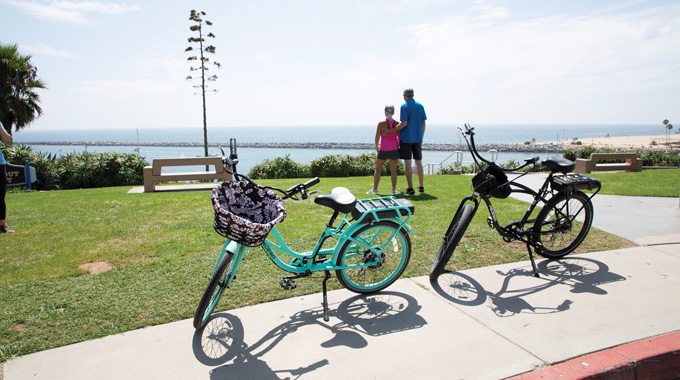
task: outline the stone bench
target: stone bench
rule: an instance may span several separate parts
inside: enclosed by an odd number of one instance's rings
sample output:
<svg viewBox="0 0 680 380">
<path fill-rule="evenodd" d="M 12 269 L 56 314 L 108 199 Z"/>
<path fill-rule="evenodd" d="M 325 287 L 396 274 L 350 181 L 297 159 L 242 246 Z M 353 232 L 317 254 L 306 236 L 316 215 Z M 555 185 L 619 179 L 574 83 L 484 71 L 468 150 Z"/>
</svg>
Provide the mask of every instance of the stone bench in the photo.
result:
<svg viewBox="0 0 680 380">
<path fill-rule="evenodd" d="M 643 170 L 643 161 L 637 157 L 637 153 L 591 153 L 589 160 L 578 158 L 575 163 L 575 173 L 585 174 L 594 171 L 618 171 L 623 170 L 627 172 L 638 172 Z M 601 163 L 601 161 L 608 161 L 610 160 L 626 160 L 622 163 Z"/>
<path fill-rule="evenodd" d="M 216 179 L 224 181 L 232 180 L 231 174 L 227 173 L 224 168 L 221 157 L 197 157 L 195 158 L 180 158 L 154 159 L 151 166 L 145 166 L 143 171 L 144 185 L 144 192 L 152 192 L 156 191 L 155 183 L 160 182 L 182 181 L 203 180 L 212 180 Z M 163 168 L 168 167 L 181 167 L 184 166 L 213 166 L 215 170 L 206 170 L 194 172 L 163 172 Z"/>
</svg>

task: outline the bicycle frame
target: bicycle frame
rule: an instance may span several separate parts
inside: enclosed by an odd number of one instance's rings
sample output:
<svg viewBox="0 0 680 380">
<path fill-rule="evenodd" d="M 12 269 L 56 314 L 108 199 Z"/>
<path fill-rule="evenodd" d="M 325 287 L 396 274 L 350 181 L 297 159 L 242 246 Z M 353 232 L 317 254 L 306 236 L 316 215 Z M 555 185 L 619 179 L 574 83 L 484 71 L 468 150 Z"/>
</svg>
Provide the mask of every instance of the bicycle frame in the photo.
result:
<svg viewBox="0 0 680 380">
<path fill-rule="evenodd" d="M 413 233 L 407 223 L 411 216 L 407 207 L 394 207 L 398 210 L 403 210 L 407 213 L 405 219 L 393 218 L 379 218 L 375 210 L 370 210 L 360 219 L 352 223 L 349 219 L 349 214 L 345 214 L 339 226 L 335 228 L 327 224 L 313 250 L 302 253 L 296 252 L 289 247 L 276 227 L 271 230 L 270 237 L 274 237 L 272 242 L 268 237 L 262 245 L 263 250 L 272 262 L 281 269 L 291 273 L 302 274 L 311 274 L 312 272 L 348 269 L 375 265 L 375 262 L 370 262 L 352 265 L 335 265 L 341 249 L 347 241 L 351 242 L 372 251 L 377 254 L 391 241 L 402 228 L 406 229 L 408 233 Z M 384 220 L 395 222 L 399 226 L 383 246 L 373 248 L 372 243 L 353 238 L 352 234 L 367 223 L 361 222 L 371 213 L 377 221 Z M 234 254 L 234 267 L 238 268 L 248 248 L 227 238 L 217 262 L 219 263 L 223 255 L 228 251 Z M 323 245 L 327 239 L 332 237 L 340 239 L 334 248 L 323 249 Z M 292 260 L 286 263 L 277 252 L 290 256 Z"/>
<path fill-rule="evenodd" d="M 293 250 L 287 245 L 285 240 L 276 227 L 272 228 L 270 235 L 274 241 L 267 238 L 261 247 L 272 262 L 281 269 L 291 273 L 308 273 L 329 270 L 337 270 L 370 266 L 376 264 L 371 262 L 353 265 L 335 265 L 341 249 L 348 241 L 373 251 L 377 254 L 385 246 L 374 248 L 370 242 L 366 242 L 353 238 L 351 234 L 368 223 L 362 223 L 362 218 L 352 223 L 349 219 L 349 214 L 345 214 L 339 226 L 335 228 L 327 224 L 313 250 L 301 253 Z M 226 251 L 232 252 L 235 256 L 235 265 L 239 265 L 248 248 L 227 238 L 222 251 L 219 261 Z M 410 211 L 405 219 L 393 218 L 379 218 L 374 211 L 367 211 L 374 214 L 377 220 L 386 220 L 391 221 L 399 225 L 386 244 L 390 242 L 403 227 L 409 233 L 413 233 L 407 223 L 411 216 Z M 332 248 L 323 249 L 323 245 L 328 238 L 339 238 L 338 243 Z M 288 263 L 283 260 L 277 252 L 290 256 L 292 260 Z M 403 207 L 407 212 L 409 208 Z"/>
<path fill-rule="evenodd" d="M 534 221 L 533 219 L 529 219 L 539 203 L 547 204 L 546 195 L 549 193 L 548 188 L 549 182 L 552 175 L 551 173 L 538 192 L 524 185 L 511 181 L 507 182 L 511 185 L 511 193 L 518 193 L 530 195 L 533 199 L 530 205 L 520 221 L 513 222 L 504 227 L 501 227 L 489 196 L 482 196 L 491 217 L 492 225 L 489 226 L 493 228 L 505 239 L 516 239 L 525 242 L 525 237 L 529 235 L 532 230 L 522 230 L 525 225 Z M 511 225 L 515 228 L 510 228 Z"/>
<path fill-rule="evenodd" d="M 512 193 L 529 194 L 533 199 L 530 205 L 520 221 L 513 222 L 504 227 L 500 225 L 497 215 L 491 201 L 491 197 L 482 195 L 476 193 L 463 199 L 459 207 L 459 210 L 464 203 L 470 201 L 474 204 L 473 215 L 475 215 L 479 206 L 478 198 L 482 198 L 490 215 L 489 226 L 497 231 L 506 241 L 517 240 L 530 244 L 534 247 L 534 242 L 526 238 L 532 233 L 532 229 L 522 230 L 525 225 L 534 221 L 533 219 L 529 219 L 539 203 L 547 203 L 546 195 L 550 193 L 548 189 L 550 181 L 552 177 L 552 172 L 546 179 L 538 192 L 522 184 L 514 182 L 514 180 L 507 182 L 511 187 Z"/>
</svg>

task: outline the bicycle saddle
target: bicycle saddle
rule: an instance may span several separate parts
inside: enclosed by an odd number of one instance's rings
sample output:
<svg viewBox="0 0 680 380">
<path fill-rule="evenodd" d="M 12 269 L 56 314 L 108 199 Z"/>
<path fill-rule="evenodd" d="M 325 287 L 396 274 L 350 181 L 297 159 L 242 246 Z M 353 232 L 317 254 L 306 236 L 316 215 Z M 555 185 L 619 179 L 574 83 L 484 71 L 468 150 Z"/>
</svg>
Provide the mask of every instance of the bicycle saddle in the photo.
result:
<svg viewBox="0 0 680 380">
<path fill-rule="evenodd" d="M 357 200 L 355 196 L 346 188 L 342 187 L 337 187 L 332 189 L 328 195 L 319 195 L 313 201 L 318 204 L 329 207 L 334 210 L 343 213 L 348 213 L 355 209 L 355 207 Z"/>
<path fill-rule="evenodd" d="M 551 172 L 561 172 L 562 174 L 566 174 L 574 170 L 575 164 L 574 162 L 565 158 L 561 157 L 551 157 L 542 161 L 541 164 L 545 166 L 551 170 Z"/>
</svg>

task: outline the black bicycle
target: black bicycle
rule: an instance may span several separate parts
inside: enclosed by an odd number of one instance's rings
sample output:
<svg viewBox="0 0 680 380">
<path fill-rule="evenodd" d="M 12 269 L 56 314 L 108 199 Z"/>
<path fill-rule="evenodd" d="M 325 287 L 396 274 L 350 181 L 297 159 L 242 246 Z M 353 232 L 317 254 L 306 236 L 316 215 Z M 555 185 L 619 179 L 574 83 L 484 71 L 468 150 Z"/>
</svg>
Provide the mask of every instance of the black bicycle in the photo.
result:
<svg viewBox="0 0 680 380">
<path fill-rule="evenodd" d="M 590 177 L 571 173 L 575 166 L 573 161 L 560 157 L 551 157 L 540 163 L 551 171 L 537 192 L 515 180 L 538 169 L 539 157 L 533 157 L 525 160 L 523 165 L 512 169 L 502 168 L 493 162 L 485 159 L 477 152 L 474 141 L 474 128 L 467 124 L 460 129 L 479 171 L 472 179 L 473 194 L 462 200 L 446 232 L 441 246 L 430 271 L 430 279 L 435 280 L 444 270 L 478 208 L 480 198 L 484 201 L 489 211 L 488 224 L 502 236 L 505 242 L 520 241 L 525 243 L 531 260 L 534 276 L 539 277 L 533 252 L 549 259 L 558 259 L 572 252 L 583 242 L 591 227 L 594 212 L 591 200 L 600 190 L 601 186 L 599 181 Z M 524 193 L 533 196 L 533 201 L 521 220 L 512 222 L 501 227 L 491 202 L 492 198 L 506 198 L 512 193 Z M 512 180 L 508 180 L 507 172 L 517 172 L 530 166 L 530 168 Z M 530 217 L 540 203 L 541 208 L 536 217 Z M 595 190 L 589 195 L 580 190 Z"/>
</svg>

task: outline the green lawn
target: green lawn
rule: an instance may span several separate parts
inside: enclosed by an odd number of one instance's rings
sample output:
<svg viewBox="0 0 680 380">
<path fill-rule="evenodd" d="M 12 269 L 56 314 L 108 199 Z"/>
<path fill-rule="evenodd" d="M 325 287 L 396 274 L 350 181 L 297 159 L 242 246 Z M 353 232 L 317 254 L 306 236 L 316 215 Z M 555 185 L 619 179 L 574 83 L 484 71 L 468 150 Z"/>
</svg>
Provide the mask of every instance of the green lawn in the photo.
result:
<svg viewBox="0 0 680 380">
<path fill-rule="evenodd" d="M 629 196 L 680 197 L 680 169 L 655 169 L 653 170 L 644 170 L 640 172 L 616 172 L 592 173 L 587 175 L 599 179 L 603 184 L 601 194 Z"/>
<path fill-rule="evenodd" d="M 222 238 L 213 231 L 210 193 L 206 191 L 173 193 L 129 194 L 127 187 L 44 192 L 12 192 L 7 195 L 9 225 L 18 233 L 0 237 L 0 362 L 16 356 L 175 320 L 192 317 L 223 242 Z M 470 176 L 427 176 L 426 181 L 427 194 L 409 197 L 417 208 L 410 224 L 414 230 L 412 259 L 404 276 L 422 276 L 427 274 L 440 244 L 441 237 L 462 197 L 470 194 Z M 240 269 L 238 280 L 217 307 L 228 309 L 321 291 L 321 281 L 317 279 L 301 279 L 296 290 L 282 290 L 278 283 L 284 273 L 274 266 L 258 247 L 250 251 Z M 528 258 L 524 244 L 507 244 L 486 225 L 487 211 L 480 209 L 448 268 L 457 270 L 523 260 Z M 314 204 L 311 199 L 303 202 L 287 201 L 288 218 L 278 228 L 294 250 L 308 250 L 317 242 L 318 235 L 330 216 L 329 209 Z M 608 250 L 631 246 L 631 242 L 594 228 L 578 252 Z M 360 197 L 371 187 L 372 177 L 354 178 L 324 178 L 315 188 L 325 193 L 335 186 L 345 186 Z M 512 199 L 493 201 L 502 224 L 515 220 L 526 210 L 526 204 Z M 644 184 L 663 182 L 659 177 L 675 176 L 676 172 L 648 171 L 641 173 L 652 176 L 622 187 L 651 187 Z M 115 269 L 96 275 L 90 275 L 78 265 L 98 261 L 109 263 Z M 620 177 L 608 174 L 594 175 L 602 180 L 604 191 L 610 187 L 610 177 L 623 182 L 639 173 L 626 173 Z M 286 188 L 298 182 L 294 180 L 262 180 L 262 184 Z M 380 189 L 387 193 L 389 178 L 384 178 Z M 334 280 L 328 283 L 333 290 L 341 285 Z"/>
</svg>

